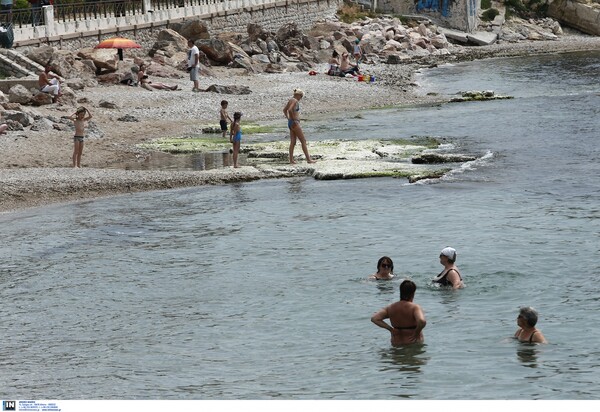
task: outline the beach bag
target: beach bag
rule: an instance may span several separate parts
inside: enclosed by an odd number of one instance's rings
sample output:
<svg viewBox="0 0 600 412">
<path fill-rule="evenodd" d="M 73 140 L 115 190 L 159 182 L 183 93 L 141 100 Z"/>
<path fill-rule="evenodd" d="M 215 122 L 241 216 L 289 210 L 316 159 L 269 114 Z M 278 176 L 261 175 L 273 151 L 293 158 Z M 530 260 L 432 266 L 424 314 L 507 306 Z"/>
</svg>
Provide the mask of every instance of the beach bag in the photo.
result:
<svg viewBox="0 0 600 412">
<path fill-rule="evenodd" d="M 0 25 L 0 45 L 4 48 L 12 48 L 14 40 L 14 35 L 12 23 L 4 23 Z"/>
</svg>

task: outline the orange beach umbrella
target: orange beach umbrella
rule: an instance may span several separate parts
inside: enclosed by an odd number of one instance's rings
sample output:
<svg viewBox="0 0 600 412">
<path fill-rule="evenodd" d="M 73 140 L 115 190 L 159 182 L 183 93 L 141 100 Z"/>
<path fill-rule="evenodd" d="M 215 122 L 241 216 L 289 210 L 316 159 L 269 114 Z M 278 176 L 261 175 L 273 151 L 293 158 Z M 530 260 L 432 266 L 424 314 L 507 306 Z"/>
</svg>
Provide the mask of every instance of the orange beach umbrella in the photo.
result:
<svg viewBox="0 0 600 412">
<path fill-rule="evenodd" d="M 128 48 L 141 48 L 143 47 L 132 40 L 124 38 L 118 37 L 107 39 L 99 43 L 95 48 L 114 48 L 118 50 L 119 60 L 123 60 L 123 49 Z"/>
<path fill-rule="evenodd" d="M 134 48 L 141 48 L 143 47 L 132 40 L 124 38 L 118 37 L 107 39 L 99 43 L 95 48 L 113 48 L 117 49 Z"/>
</svg>

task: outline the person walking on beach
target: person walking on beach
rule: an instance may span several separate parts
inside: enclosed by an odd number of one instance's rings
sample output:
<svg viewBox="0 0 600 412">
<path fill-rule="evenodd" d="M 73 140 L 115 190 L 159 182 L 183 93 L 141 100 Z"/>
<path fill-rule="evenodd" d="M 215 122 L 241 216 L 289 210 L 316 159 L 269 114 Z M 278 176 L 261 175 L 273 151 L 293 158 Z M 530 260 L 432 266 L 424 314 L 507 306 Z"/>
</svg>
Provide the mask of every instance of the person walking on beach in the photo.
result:
<svg viewBox="0 0 600 412">
<path fill-rule="evenodd" d="M 424 342 L 424 338 L 422 331 L 426 325 L 426 320 L 423 312 L 421 308 L 418 304 L 413 303 L 414 296 L 416 291 L 416 284 L 409 280 L 404 280 L 400 286 L 400 301 L 394 303 L 380 310 L 371 317 L 371 321 L 378 326 L 388 330 L 391 334 L 391 344 L 394 346 Z M 391 325 L 383 320 L 390 319 Z"/>
<path fill-rule="evenodd" d="M 92 117 L 91 113 L 84 107 L 79 107 L 75 113 L 68 118 L 73 121 L 75 126 L 74 147 L 72 159 L 74 168 L 81 168 L 81 160 L 84 143 L 85 122 L 90 120 Z"/>
<path fill-rule="evenodd" d="M 363 54 L 360 45 L 360 39 L 356 38 L 355 43 L 353 46 L 353 55 L 355 60 L 357 64 L 357 66 L 360 62 Z"/>
<path fill-rule="evenodd" d="M 457 289 L 465 287 L 458 269 L 455 264 L 456 258 L 457 257 L 455 248 L 447 247 L 440 252 L 440 263 L 444 266 L 444 270 L 431 281 L 442 286 L 449 286 L 453 289 Z"/>
<path fill-rule="evenodd" d="M 302 130 L 299 117 L 300 108 L 299 101 L 304 97 L 304 93 L 301 89 L 297 88 L 293 92 L 293 97 L 289 99 L 283 110 L 283 112 L 288 121 L 288 126 L 290 133 L 289 160 L 290 164 L 296 164 L 293 155 L 297 139 L 300 140 L 301 144 L 307 163 L 316 163 L 310 157 L 305 137 Z"/>
<path fill-rule="evenodd" d="M 200 92 L 199 83 L 199 70 L 200 66 L 199 59 L 199 51 L 198 47 L 194 43 L 194 41 L 190 39 L 188 42 L 189 51 L 188 49 L 188 57 L 187 68 L 190 74 L 190 79 L 193 83 L 193 92 Z"/>
<path fill-rule="evenodd" d="M 224 100 L 221 101 L 220 118 L 220 125 L 222 133 L 222 137 L 225 138 L 226 135 L 228 122 L 232 124 L 232 120 L 228 114 L 227 109 L 228 105 L 228 101 Z"/>
<path fill-rule="evenodd" d="M 532 307 L 522 307 L 517 318 L 517 324 L 519 328 L 515 333 L 514 337 L 520 342 L 531 343 L 548 343 L 541 331 L 535 328 L 538 320 L 538 313 Z"/>
<path fill-rule="evenodd" d="M 240 112 L 235 112 L 234 114 L 233 123 L 231 124 L 230 137 L 230 141 L 233 145 L 233 157 L 234 169 L 239 167 L 238 161 L 239 151 L 241 143 L 242 133 L 240 124 L 242 113 Z"/>
</svg>

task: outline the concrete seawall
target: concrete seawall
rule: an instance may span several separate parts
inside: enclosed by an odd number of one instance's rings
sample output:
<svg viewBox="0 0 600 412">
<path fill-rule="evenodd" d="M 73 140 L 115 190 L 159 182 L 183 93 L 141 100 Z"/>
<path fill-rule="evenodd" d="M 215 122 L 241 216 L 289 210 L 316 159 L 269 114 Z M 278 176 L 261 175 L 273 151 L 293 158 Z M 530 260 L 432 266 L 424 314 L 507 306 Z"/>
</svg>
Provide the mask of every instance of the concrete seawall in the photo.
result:
<svg viewBox="0 0 600 412">
<path fill-rule="evenodd" d="M 14 28 L 15 40 L 14 47 L 33 46 L 48 44 L 62 48 L 94 46 L 98 41 L 117 35 L 123 35 L 133 39 L 145 47 L 151 47 L 156 30 L 167 28 L 170 24 L 195 19 L 201 19 L 207 21 L 211 33 L 233 31 L 237 32 L 245 31 L 247 23 L 257 23 L 269 30 L 276 30 L 286 22 L 293 21 L 302 29 L 308 29 L 318 20 L 333 16 L 343 0 L 230 0 L 226 1 L 210 0 L 203 1 L 205 4 L 156 10 L 151 9 L 150 0 L 144 0 L 143 13 L 123 16 L 61 22 L 55 21 L 53 7 L 49 6 L 43 8 L 45 25 Z"/>
</svg>

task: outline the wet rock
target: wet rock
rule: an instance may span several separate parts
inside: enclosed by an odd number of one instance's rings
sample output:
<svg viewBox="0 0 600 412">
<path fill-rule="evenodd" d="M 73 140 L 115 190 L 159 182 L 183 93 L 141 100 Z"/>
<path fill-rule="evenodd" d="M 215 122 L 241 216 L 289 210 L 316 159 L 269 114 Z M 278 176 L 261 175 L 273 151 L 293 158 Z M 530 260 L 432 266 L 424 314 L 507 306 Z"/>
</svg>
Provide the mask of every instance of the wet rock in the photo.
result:
<svg viewBox="0 0 600 412">
<path fill-rule="evenodd" d="M 477 159 L 477 157 L 468 155 L 456 154 L 429 153 L 422 153 L 422 154 L 412 157 L 411 162 L 414 164 L 429 164 L 452 163 L 460 163 L 470 161 Z"/>
</svg>

